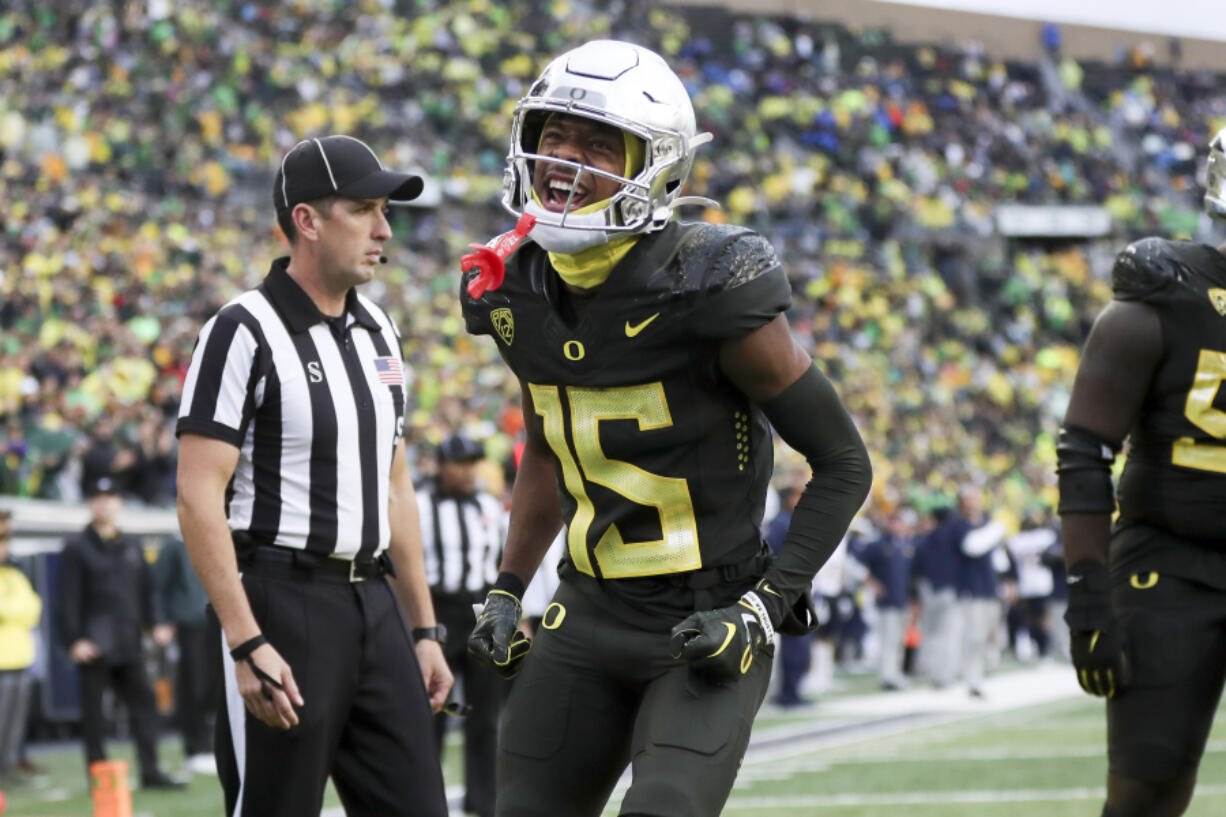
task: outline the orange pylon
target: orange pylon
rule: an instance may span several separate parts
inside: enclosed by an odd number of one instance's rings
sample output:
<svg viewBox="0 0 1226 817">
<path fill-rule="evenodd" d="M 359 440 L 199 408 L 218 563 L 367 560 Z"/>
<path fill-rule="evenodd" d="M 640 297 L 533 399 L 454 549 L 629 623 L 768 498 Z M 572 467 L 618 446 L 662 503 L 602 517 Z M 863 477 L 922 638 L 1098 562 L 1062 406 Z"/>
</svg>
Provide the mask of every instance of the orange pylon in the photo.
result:
<svg viewBox="0 0 1226 817">
<path fill-rule="evenodd" d="M 94 817 L 132 817 L 133 811 L 131 792 L 128 783 L 128 764 L 125 760 L 96 761 L 90 765 L 91 789 Z"/>
</svg>

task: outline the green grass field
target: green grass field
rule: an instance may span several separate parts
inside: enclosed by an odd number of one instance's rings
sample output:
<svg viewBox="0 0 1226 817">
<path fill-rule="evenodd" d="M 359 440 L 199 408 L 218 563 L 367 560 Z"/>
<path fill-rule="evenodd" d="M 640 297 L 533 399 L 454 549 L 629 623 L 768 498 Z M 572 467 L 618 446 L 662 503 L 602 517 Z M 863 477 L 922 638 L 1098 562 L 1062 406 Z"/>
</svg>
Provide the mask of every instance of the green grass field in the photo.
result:
<svg viewBox="0 0 1226 817">
<path fill-rule="evenodd" d="M 903 806 L 908 817 L 1081 817 L 1099 814 L 1105 776 L 1103 704 L 1087 697 L 1059 697 L 1028 706 L 979 712 L 969 707 L 927 725 L 889 724 L 878 730 L 858 727 L 856 718 L 830 711 L 834 704 L 799 712 L 763 709 L 756 728 L 755 738 L 790 736 L 782 745 L 751 748 L 725 812 L 729 817 L 764 815 L 768 817 L 895 817 Z M 35 759 L 52 770 L 46 778 L 5 788 L 9 803 L 3 817 L 91 817 L 79 749 L 67 746 L 36 753 Z M 148 794 L 134 791 L 134 814 L 155 817 L 216 817 L 222 813 L 216 778 L 197 777 L 185 792 Z M 1201 770 L 1201 784 L 1188 814 L 1197 817 L 1226 814 L 1226 761 L 1226 721 L 1216 726 Z M 451 795 L 462 784 L 457 743 L 450 741 L 443 766 Z M 165 767 L 178 769 L 177 742 L 166 740 L 161 747 Z M 329 786 L 325 815 L 340 817 L 339 801 Z M 615 815 L 624 788 L 619 786 L 605 814 Z M 116 743 L 112 755 L 131 759 L 130 746 Z M 816 732 L 842 723 L 848 727 L 834 736 Z M 884 710 L 891 696 L 877 696 Z M 875 699 L 861 698 L 871 708 Z"/>
<path fill-rule="evenodd" d="M 832 817 L 894 817 L 902 805 L 908 817 L 1069 817 L 1099 814 L 1106 771 L 1104 750 L 1105 730 L 1102 704 L 1076 699 L 1029 707 L 1009 713 L 974 718 L 951 725 L 920 728 L 898 736 L 872 739 L 798 755 L 789 759 L 746 764 L 724 814 L 731 815 L 770 815 L 774 817 L 806 817 L 818 813 Z M 1188 814 L 1195 817 L 1226 814 L 1226 786 L 1216 784 L 1226 771 L 1226 725 L 1216 727 L 1200 773 L 1203 783 Z"/>
</svg>

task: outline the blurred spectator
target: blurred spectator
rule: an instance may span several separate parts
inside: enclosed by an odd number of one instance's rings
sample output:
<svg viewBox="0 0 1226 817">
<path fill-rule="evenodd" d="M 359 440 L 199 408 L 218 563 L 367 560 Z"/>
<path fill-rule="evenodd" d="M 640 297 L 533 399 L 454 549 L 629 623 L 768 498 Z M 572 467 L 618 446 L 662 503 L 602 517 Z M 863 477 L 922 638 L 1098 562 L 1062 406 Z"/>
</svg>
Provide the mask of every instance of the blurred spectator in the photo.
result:
<svg viewBox="0 0 1226 817">
<path fill-rule="evenodd" d="M 37 626 L 42 613 L 42 602 L 27 578 L 10 558 L 11 512 L 0 507 L 0 777 L 21 768 L 21 749 L 26 731 L 31 682 L 28 672 L 35 660 L 35 647 L 31 630 Z"/>
<path fill-rule="evenodd" d="M 1020 617 L 1020 629 L 1016 649 L 1019 659 L 1026 660 L 1033 656 L 1041 658 L 1048 656 L 1051 627 L 1047 607 L 1054 588 L 1052 569 L 1045 563 L 1044 556 L 1057 542 L 1057 534 L 1053 528 L 1032 515 L 1024 519 L 1021 531 L 1007 538 L 1006 545 L 1017 567 L 1017 592 Z"/>
<path fill-rule="evenodd" d="M 454 433 L 443 440 L 437 450 L 438 474 L 417 492 L 425 570 L 437 621 L 446 628 L 445 657 L 455 678 L 460 681 L 469 711 L 464 720 L 464 811 L 482 817 L 493 817 L 495 808 L 495 757 L 499 718 L 508 688 L 507 679 L 469 660 L 466 645 L 476 619 L 472 605 L 481 603 L 497 577 L 506 530 L 502 503 L 477 486 L 477 467 L 485 458 L 484 446 L 466 436 Z M 435 736 L 441 757 L 449 716 L 443 713 L 435 714 Z"/>
<path fill-rule="evenodd" d="M 950 507 L 941 506 L 933 511 L 935 525 L 917 544 L 911 568 L 911 577 L 916 586 L 920 608 L 920 629 L 922 637 L 917 659 L 920 672 L 938 688 L 949 686 L 957 676 L 961 652 L 962 620 L 958 613 L 958 589 L 961 541 L 964 534 L 962 522 Z"/>
<path fill-rule="evenodd" d="M 852 522 L 852 527 L 813 579 L 813 590 L 818 624 L 811 650 L 809 671 L 802 680 L 800 693 L 819 696 L 839 686 L 835 678 L 836 665 L 858 649 L 862 625 L 854 596 L 855 589 L 861 585 L 866 575 L 859 563 L 848 557 L 849 545 L 854 538 L 864 536 L 865 522 L 858 518 Z"/>
<path fill-rule="evenodd" d="M 94 486 L 103 478 L 110 478 L 120 494 L 127 493 L 132 469 L 136 462 L 136 454 L 123 436 L 119 426 L 118 418 L 105 413 L 99 417 L 90 430 L 86 449 L 82 457 L 82 472 L 81 477 L 82 493 L 88 497 L 90 486 Z"/>
<path fill-rule="evenodd" d="M 137 437 L 134 449 L 135 459 L 130 470 L 130 492 L 145 504 L 154 506 L 171 504 L 175 496 L 176 442 L 173 431 L 158 414 L 148 413 L 142 417 L 137 428 Z"/>
<path fill-rule="evenodd" d="M 1006 532 L 1003 524 L 984 515 L 982 490 L 969 485 L 960 492 L 956 520 L 953 527 L 959 542 L 959 572 L 958 589 L 960 613 L 963 619 L 962 669 L 969 693 L 976 697 L 983 697 L 983 686 L 991 640 L 1002 620 L 1001 600 L 997 574 L 1009 568 L 1008 558 L 1001 549 Z"/>
<path fill-rule="evenodd" d="M 865 545 L 855 555 L 869 570 L 869 582 L 876 600 L 876 631 L 879 648 L 879 666 L 878 677 L 883 690 L 899 690 L 906 686 L 903 667 L 905 629 L 910 604 L 909 593 L 911 564 L 914 553 L 914 545 L 910 538 L 909 509 L 892 511 L 888 516 L 883 534 Z"/>
<path fill-rule="evenodd" d="M 210 659 L 210 652 L 219 648 L 208 636 L 206 616 L 207 596 L 193 568 L 182 540 L 174 536 L 163 543 L 153 570 L 154 587 L 165 619 L 154 628 L 155 643 L 164 646 L 173 640 L 177 646 L 178 659 L 174 692 L 176 718 L 183 737 L 185 766 L 194 773 L 216 774 L 216 764 L 213 755 L 213 724 L 221 684 L 215 672 L 221 662 Z"/>
<path fill-rule="evenodd" d="M 811 652 L 814 641 L 813 635 L 797 636 L 781 635 L 779 653 L 780 682 L 774 702 L 783 707 L 792 707 L 812 702 L 800 695 L 801 685 L 810 668 Z M 790 480 L 781 491 L 778 511 L 769 522 L 764 539 L 773 552 L 777 553 L 781 550 L 786 533 L 791 522 L 792 513 L 805 487 L 805 479 Z"/>
<path fill-rule="evenodd" d="M 55 615 L 60 642 L 78 668 L 83 736 L 87 771 L 91 763 L 106 759 L 104 743 L 105 721 L 102 693 L 110 686 L 128 709 L 143 788 L 181 788 L 183 784 L 165 775 L 157 766 L 156 745 L 157 716 L 153 690 L 145 667 L 142 644 L 142 627 L 150 628 L 163 617 L 154 612 L 156 601 L 150 570 L 139 543 L 116 527 L 122 504 L 117 483 L 105 475 L 86 487 L 91 520 L 83 532 L 66 540 L 59 562 Z"/>
<path fill-rule="evenodd" d="M 1043 564 L 1051 570 L 1053 588 L 1047 604 L 1048 622 L 1055 622 L 1055 626 L 1049 627 L 1050 655 L 1065 662 L 1071 661 L 1070 642 L 1070 635 L 1067 627 L 1062 625 L 1068 605 L 1067 571 L 1064 556 L 1064 550 L 1058 522 L 1055 527 L 1056 539 L 1042 555 Z"/>
</svg>

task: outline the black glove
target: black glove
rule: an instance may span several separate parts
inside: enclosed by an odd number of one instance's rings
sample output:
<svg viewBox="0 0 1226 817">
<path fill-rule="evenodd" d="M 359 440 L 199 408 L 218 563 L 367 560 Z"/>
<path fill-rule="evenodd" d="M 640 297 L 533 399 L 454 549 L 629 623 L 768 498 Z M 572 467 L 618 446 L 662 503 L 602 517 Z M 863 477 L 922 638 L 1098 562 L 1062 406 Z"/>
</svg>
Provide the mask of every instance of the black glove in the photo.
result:
<svg viewBox="0 0 1226 817">
<path fill-rule="evenodd" d="M 768 644 L 772 642 L 777 625 L 784 613 L 784 599 L 764 579 L 733 605 L 715 610 L 694 612 L 671 630 L 672 651 L 675 658 L 686 660 L 698 671 L 720 680 L 734 679 L 748 672 L 756 655 Z"/>
<path fill-rule="evenodd" d="M 473 630 L 467 641 L 467 652 L 477 660 L 487 664 L 504 677 L 510 678 L 518 672 L 531 647 L 531 640 L 518 628 L 521 612 L 520 598 L 510 592 L 495 588 L 488 593 Z"/>
<path fill-rule="evenodd" d="M 1130 681 L 1131 672 L 1123 636 L 1111 612 L 1109 594 L 1109 579 L 1106 565 L 1086 558 L 1071 567 L 1068 574 L 1069 602 L 1065 617 L 1070 629 L 1072 659 L 1080 685 L 1089 694 L 1111 698 L 1123 692 Z"/>
</svg>

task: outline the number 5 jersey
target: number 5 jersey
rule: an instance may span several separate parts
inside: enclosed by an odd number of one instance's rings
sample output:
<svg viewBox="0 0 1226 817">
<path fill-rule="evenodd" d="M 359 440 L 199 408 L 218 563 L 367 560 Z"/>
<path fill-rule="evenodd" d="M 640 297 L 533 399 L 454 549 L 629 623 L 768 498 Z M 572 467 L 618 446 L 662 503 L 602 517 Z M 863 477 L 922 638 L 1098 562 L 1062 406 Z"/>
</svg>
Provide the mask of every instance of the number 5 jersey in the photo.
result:
<svg viewBox="0 0 1226 817">
<path fill-rule="evenodd" d="M 1119 529 L 1138 522 L 1153 525 L 1177 535 L 1222 549 L 1226 525 L 1226 393 L 1221 387 L 1226 374 L 1226 256 L 1206 244 L 1150 238 L 1132 244 L 1117 256 L 1112 273 L 1115 299 L 1150 304 L 1159 315 L 1165 353 L 1154 373 L 1135 427 L 1131 431 L 1127 459 L 1118 490 L 1120 509 Z"/>
</svg>

